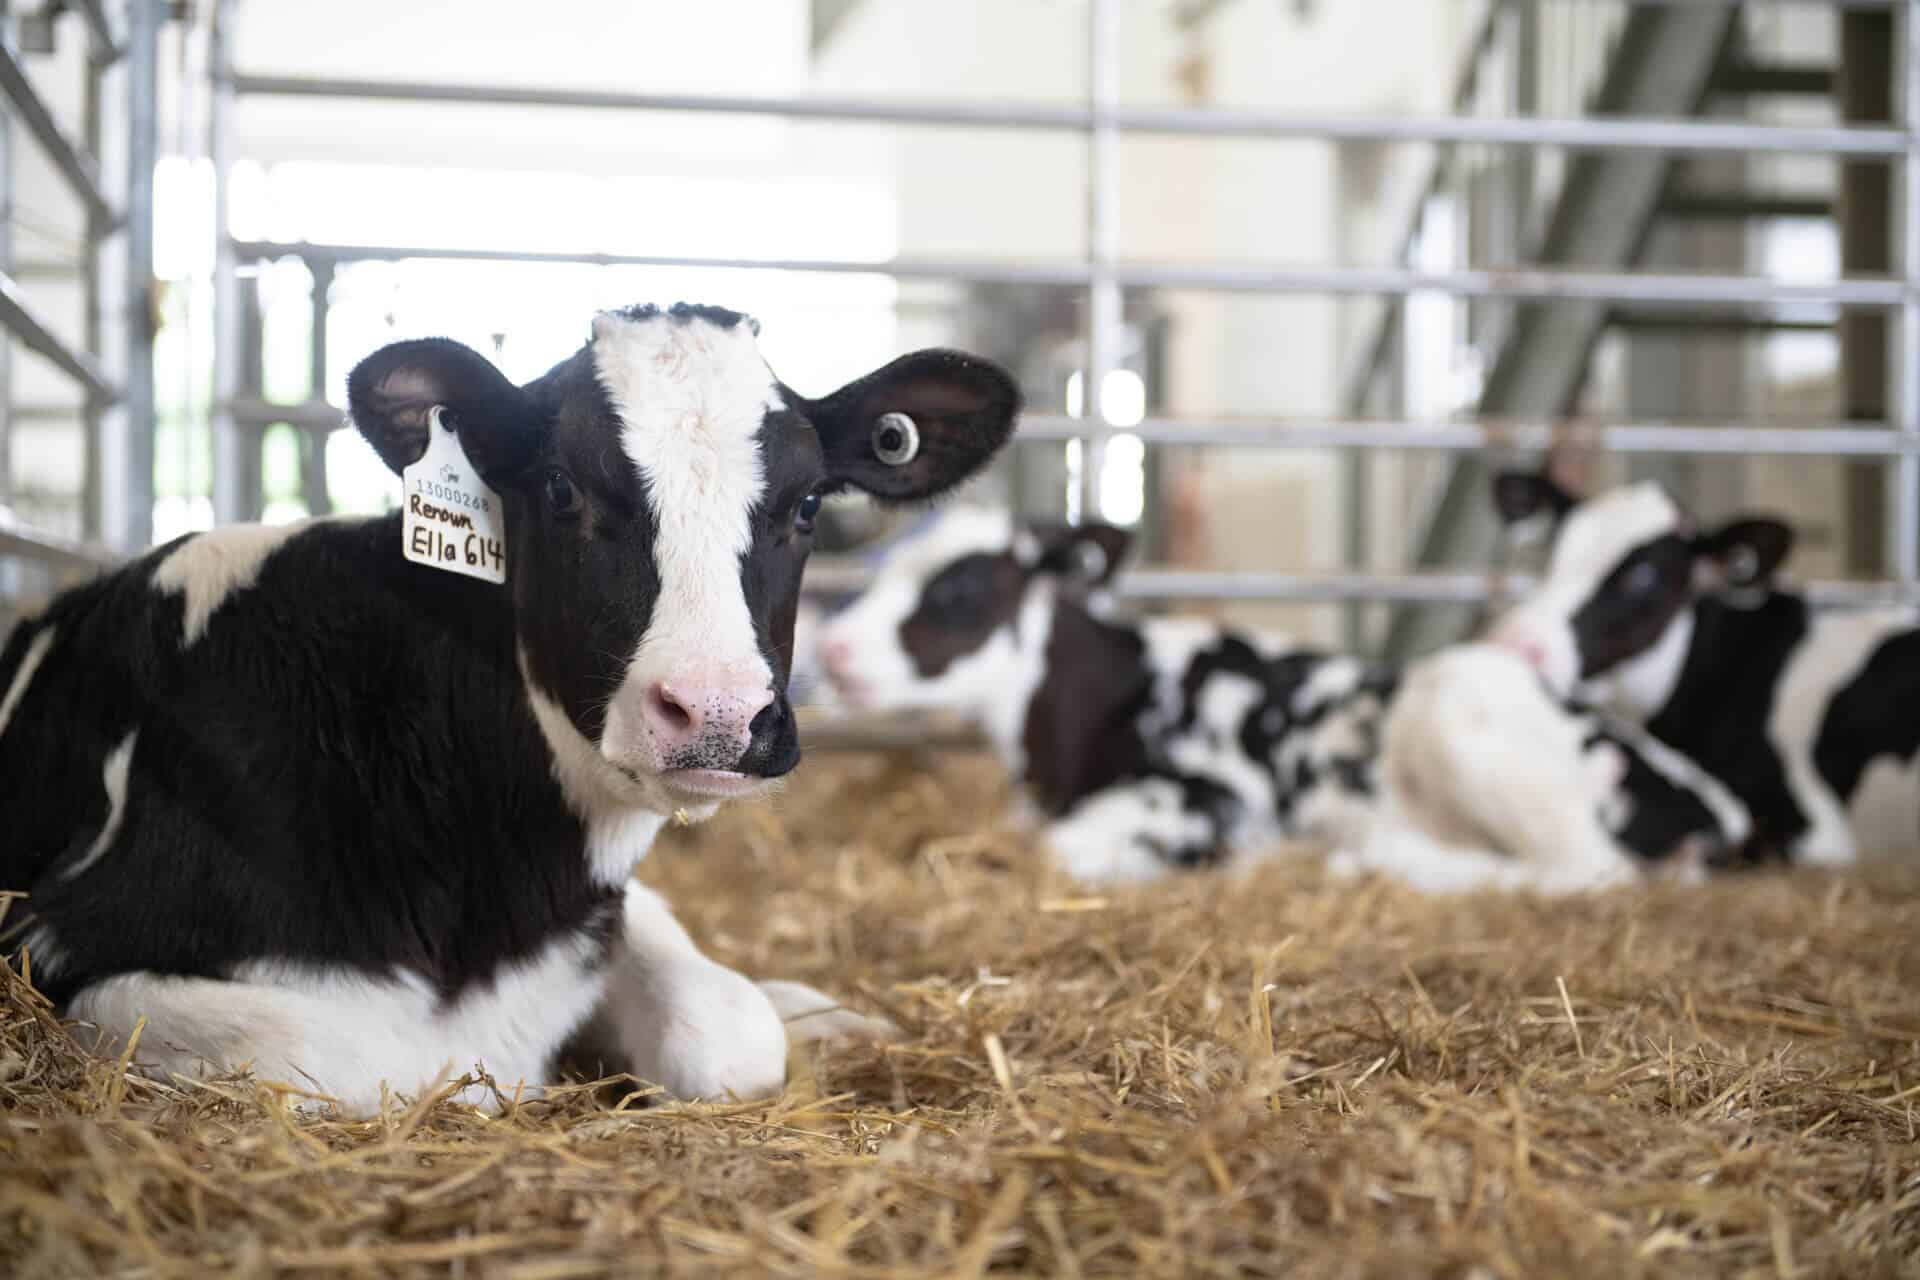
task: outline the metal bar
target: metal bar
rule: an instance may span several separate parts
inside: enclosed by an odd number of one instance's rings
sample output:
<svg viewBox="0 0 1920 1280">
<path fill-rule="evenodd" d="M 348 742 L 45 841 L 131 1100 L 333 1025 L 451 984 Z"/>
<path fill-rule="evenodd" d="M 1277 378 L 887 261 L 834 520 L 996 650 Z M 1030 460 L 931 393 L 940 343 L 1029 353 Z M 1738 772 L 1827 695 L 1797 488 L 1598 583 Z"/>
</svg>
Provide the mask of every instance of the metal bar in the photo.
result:
<svg viewBox="0 0 1920 1280">
<path fill-rule="evenodd" d="M 1142 568 L 1123 572 L 1114 582 L 1114 592 L 1124 599 L 1160 601 L 1239 601 L 1333 603 L 1349 601 L 1418 603 L 1452 605 L 1480 603 L 1496 593 L 1523 593 L 1536 583 L 1530 575 L 1477 572 L 1396 574 L 1296 574 L 1276 572 L 1207 571 Z M 1849 607 L 1883 604 L 1920 604 L 1920 588 L 1910 584 L 1823 579 L 1799 587 L 1819 607 Z M 835 557 L 818 557 L 808 566 L 802 589 L 813 595 L 854 595 L 874 580 L 872 566 Z"/>
<path fill-rule="evenodd" d="M 12 489 L 12 441 L 14 426 L 25 418 L 14 398 L 12 343 L 0 337 L 0 501 L 10 501 Z M 14 215 L 13 200 L 16 186 L 12 120 L 0 114 L 0 278 L 7 278 L 15 268 L 12 228 Z M 7 580 L 0 583 L 10 595 L 18 592 L 18 581 Z M 5 21 L 4 0 L 0 0 L 0 21 Z"/>
<path fill-rule="evenodd" d="M 1905 286 L 1895 278 L 1859 277 L 1815 285 L 1780 282 L 1765 277 L 1621 272 L 1596 272 L 1518 268 L 1435 273 L 1388 267 L 1282 267 L 1227 263 L 1175 264 L 1127 263 L 1114 266 L 1112 277 L 1122 287 L 1228 292 L 1401 295 L 1424 292 L 1461 296 L 1630 302 L 1657 305 L 1717 303 L 1730 305 L 1819 304 L 1893 309 L 1904 304 Z M 340 262 L 408 259 L 545 262 L 587 265 L 783 271 L 830 274 L 874 274 L 900 279 L 933 279 L 1085 289 L 1093 275 L 1085 261 L 1009 262 L 920 259 L 865 262 L 825 259 L 761 259 L 425 247 L 263 242 L 247 241 L 233 246 L 240 257 L 259 260 L 285 256 Z"/>
<path fill-rule="evenodd" d="M 70 347 L 49 329 L 32 309 L 10 278 L 0 273 L 0 328 L 12 333 L 27 347 L 45 358 L 92 392 L 110 399 L 116 395 L 114 389 L 96 360 L 89 354 Z"/>
<path fill-rule="evenodd" d="M 124 51 L 116 40 L 102 0 L 78 0 L 74 6 L 88 28 L 91 42 L 90 60 L 103 66 L 116 60 Z"/>
<path fill-rule="evenodd" d="M 83 296 L 83 340 L 88 351 L 98 356 L 105 351 L 105 320 L 102 284 L 104 243 L 111 230 L 109 224 L 89 214 L 85 251 L 77 264 Z M 90 392 L 84 401 L 82 450 L 81 529 L 88 538 L 100 536 L 100 516 L 101 454 L 108 400 Z M 98 44 L 84 71 L 82 112 L 84 141 L 90 154 L 100 156 L 105 135 L 104 80 L 108 62 Z"/>
<path fill-rule="evenodd" d="M 1659 208 L 1660 216 L 1667 218 L 1713 219 L 1827 219 L 1834 215 L 1834 202 L 1827 197 L 1699 192 L 1673 194 L 1664 199 Z"/>
<path fill-rule="evenodd" d="M 1606 316 L 1606 324 L 1612 328 L 1641 331 L 1658 331 L 1679 336 L 1717 336 L 1780 332 L 1806 332 L 1834 334 L 1839 316 L 1827 308 L 1828 314 L 1803 317 L 1744 313 L 1737 311 L 1703 311 L 1676 309 L 1649 311 L 1615 308 Z"/>
<path fill-rule="evenodd" d="M 113 212 L 101 185 L 95 157 L 82 152 L 63 132 L 27 76 L 9 30 L 0 23 L 0 91 L 11 104 L 15 115 L 31 134 L 52 163 L 62 174 L 92 215 L 109 224 L 113 219 Z"/>
<path fill-rule="evenodd" d="M 327 328 L 330 292 L 334 276 L 334 265 L 326 263 L 312 265 L 312 283 L 310 296 L 309 391 L 312 399 L 319 400 L 325 397 L 329 350 Z M 300 473 L 303 499 L 310 515 L 327 515 L 332 508 L 326 472 L 326 447 L 328 435 L 340 423 L 338 418 L 327 426 L 300 431 L 301 449 Z"/>
<path fill-rule="evenodd" d="M 1897 457 L 1920 452 L 1920 438 L 1871 422 L 1800 423 L 1760 428 L 1743 423 L 1663 422 L 1626 423 L 1580 418 L 1554 420 L 1498 419 L 1452 422 L 1381 419 L 1304 418 L 1296 419 L 1149 419 L 1123 431 L 1153 446 L 1273 449 L 1362 448 L 1473 452 L 1494 448 L 1530 453 L 1543 451 L 1559 440 L 1573 439 L 1609 452 L 1646 454 L 1693 453 L 1723 455 Z M 283 404 L 245 397 L 229 402 L 226 409 L 242 427 L 256 429 L 284 421 L 304 431 L 329 431 L 345 425 L 345 410 L 325 400 Z M 1082 419 L 1059 415 L 1024 414 L 1012 444 L 1057 444 L 1083 436 L 1087 425 Z"/>
<path fill-rule="evenodd" d="M 831 96 L 785 97 L 628 93 L 510 86 L 233 74 L 230 86 L 241 95 L 643 111 L 766 115 L 796 119 L 1083 132 L 1104 128 L 1128 133 L 1268 138 L 1330 142 L 1470 143 L 1603 150 L 1722 151 L 1904 156 L 1904 133 L 1890 129 L 1784 126 L 1674 119 L 1517 118 L 1304 113 L 1222 108 L 1116 107 L 1106 110 L 1074 105 L 891 101 Z"/>
<path fill-rule="evenodd" d="M 124 434 L 121 473 L 108 481 L 121 486 L 118 508 L 121 522 L 104 530 L 109 543 L 128 548 L 146 547 L 153 538 L 155 415 L 154 354 L 154 177 L 159 154 L 158 117 L 158 44 L 165 0 L 133 0 L 129 7 L 125 78 L 128 119 L 127 154 L 125 321 L 125 411 L 120 424 Z"/>
<path fill-rule="evenodd" d="M 303 431 L 330 431 L 346 424 L 346 411 L 322 399 L 292 404 L 279 404 L 257 398 L 241 396 L 224 403 L 224 412 L 240 427 L 255 430 L 283 422 L 288 423 Z M 216 412 L 223 408 L 216 404 Z"/>
<path fill-rule="evenodd" d="M 1835 73 L 1831 67 L 1811 64 L 1770 64 L 1735 62 L 1719 69 L 1709 86 L 1713 91 L 1732 94 L 1825 96 L 1833 92 Z"/>
<path fill-rule="evenodd" d="M 69 570 L 96 571 L 115 563 L 115 556 L 107 549 L 63 538 L 35 529 L 19 520 L 11 511 L 0 508 L 0 555 L 50 564 Z"/>
<path fill-rule="evenodd" d="M 1118 343 L 1123 324 L 1124 295 L 1114 275 L 1118 254 L 1118 134 L 1110 122 L 1119 101 L 1118 19 L 1113 0 L 1089 0 L 1087 10 L 1089 131 L 1087 135 L 1086 250 L 1087 281 L 1085 358 L 1083 362 L 1081 407 L 1086 433 L 1082 436 L 1078 493 L 1070 498 L 1069 519 L 1098 519 L 1099 478 L 1104 464 L 1106 429 L 1104 390 L 1108 372 L 1118 364 Z"/>
<path fill-rule="evenodd" d="M 1354 419 L 1314 419 L 1246 421 L 1149 419 L 1126 431 L 1149 445 L 1220 448 L 1366 448 L 1473 453 L 1494 447 L 1533 454 L 1569 438 L 1611 452 L 1647 454 L 1898 457 L 1920 454 L 1920 436 L 1872 424 L 1845 423 L 1758 427 L 1735 423 L 1610 423 L 1579 419 L 1552 421 L 1515 419 L 1449 423 Z M 1077 419 L 1048 415 L 1026 415 L 1013 439 L 1015 444 L 1056 442 L 1073 438 L 1085 428 Z"/>
<path fill-rule="evenodd" d="M 1903 7 L 1902 60 L 1905 99 L 1903 109 L 1909 146 L 1904 176 L 1903 243 L 1902 269 L 1906 278 L 1906 295 L 1902 306 L 1900 332 L 1901 410 L 1899 425 L 1904 439 L 1920 439 L 1920 0 L 1908 0 Z M 1899 583 L 1911 589 L 1920 579 L 1920 454 L 1903 454 L 1894 470 L 1892 570 Z"/>
<path fill-rule="evenodd" d="M 210 414 L 213 513 L 216 524 L 232 523 L 248 518 L 244 497 L 245 453 L 252 435 L 236 421 L 235 402 L 239 392 L 243 320 L 237 249 L 229 234 L 231 174 L 235 156 L 233 125 L 235 98 L 229 73 L 234 37 L 235 7 L 233 0 L 216 0 L 211 19 L 208 56 L 212 79 L 208 105 L 208 151 L 214 179 L 215 255 L 213 275 L 214 324 L 212 358 L 212 404 Z"/>
</svg>

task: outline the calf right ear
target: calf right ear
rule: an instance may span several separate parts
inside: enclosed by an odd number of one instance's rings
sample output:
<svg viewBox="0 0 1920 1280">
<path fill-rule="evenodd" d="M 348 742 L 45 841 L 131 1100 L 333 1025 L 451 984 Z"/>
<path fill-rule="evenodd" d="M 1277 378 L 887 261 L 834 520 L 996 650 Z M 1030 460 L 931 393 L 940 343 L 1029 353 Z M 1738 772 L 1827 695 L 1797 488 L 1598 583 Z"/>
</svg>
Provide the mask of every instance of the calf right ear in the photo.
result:
<svg viewBox="0 0 1920 1280">
<path fill-rule="evenodd" d="M 1493 483 L 1493 497 L 1495 506 L 1504 523 L 1515 524 L 1542 513 L 1549 513 L 1556 519 L 1562 516 L 1576 504 L 1576 500 L 1544 472 L 1506 471 L 1496 474 Z"/>
<path fill-rule="evenodd" d="M 955 350 L 931 349 L 909 354 L 819 400 L 807 402 L 807 413 L 820 435 L 829 476 L 891 503 L 929 498 L 954 487 L 979 470 L 1008 439 L 1020 407 L 1020 394 L 1011 376 L 991 362 Z"/>
<path fill-rule="evenodd" d="M 1034 526 L 1028 531 L 1037 544 L 1037 559 L 1032 567 L 1039 571 L 1057 574 L 1088 587 L 1101 587 L 1111 580 L 1131 548 L 1133 535 L 1129 530 L 1101 523 Z"/>
<path fill-rule="evenodd" d="M 433 338 L 392 343 L 360 361 L 348 378 L 348 409 L 355 427 L 396 474 L 419 459 L 428 443 L 428 413 L 433 406 L 442 405 L 469 458 L 489 482 L 518 470 L 539 447 L 541 429 L 529 398 L 479 352 L 451 339 Z"/>
<path fill-rule="evenodd" d="M 1695 536 L 1694 546 L 1709 585 L 1737 588 L 1750 588 L 1770 584 L 1793 547 L 1794 530 L 1783 521 L 1766 517 L 1747 517 L 1733 520 L 1715 530 Z"/>
</svg>

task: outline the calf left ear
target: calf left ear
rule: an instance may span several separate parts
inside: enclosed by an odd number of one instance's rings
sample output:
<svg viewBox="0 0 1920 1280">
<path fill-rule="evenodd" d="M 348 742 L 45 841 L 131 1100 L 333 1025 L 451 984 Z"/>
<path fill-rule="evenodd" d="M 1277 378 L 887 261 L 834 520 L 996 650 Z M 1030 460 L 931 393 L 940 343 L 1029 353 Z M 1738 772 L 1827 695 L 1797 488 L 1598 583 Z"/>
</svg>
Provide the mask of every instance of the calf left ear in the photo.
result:
<svg viewBox="0 0 1920 1280">
<path fill-rule="evenodd" d="M 395 474 L 420 459 L 428 443 L 428 414 L 435 405 L 442 406 L 469 459 L 488 480 L 509 474 L 524 464 L 539 446 L 543 427 L 529 397 L 481 354 L 458 342 L 443 337 L 395 342 L 362 359 L 348 377 L 348 409 L 354 425 Z"/>
<path fill-rule="evenodd" d="M 1794 538 L 1793 529 L 1784 522 L 1769 518 L 1744 518 L 1731 521 L 1715 530 L 1697 535 L 1694 540 L 1694 548 L 1713 585 L 1735 588 L 1755 587 L 1769 583 L 1791 550 Z"/>
<path fill-rule="evenodd" d="M 829 476 L 889 502 L 929 498 L 956 486 L 979 470 L 1010 437 L 1021 399 L 1013 378 L 995 364 L 954 350 L 931 349 L 909 354 L 807 406 L 807 413 L 820 436 Z"/>
</svg>

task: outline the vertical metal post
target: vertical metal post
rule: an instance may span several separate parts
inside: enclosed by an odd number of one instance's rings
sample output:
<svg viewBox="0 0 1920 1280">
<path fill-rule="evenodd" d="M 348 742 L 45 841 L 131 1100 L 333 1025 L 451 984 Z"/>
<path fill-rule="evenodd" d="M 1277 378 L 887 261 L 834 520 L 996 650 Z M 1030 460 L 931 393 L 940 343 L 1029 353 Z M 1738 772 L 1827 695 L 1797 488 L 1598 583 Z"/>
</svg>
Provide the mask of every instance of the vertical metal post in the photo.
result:
<svg viewBox="0 0 1920 1280">
<path fill-rule="evenodd" d="M 234 158 L 232 64 L 235 0 L 214 0 L 208 58 L 212 82 L 208 105 L 208 150 L 214 181 L 214 236 L 212 398 L 210 409 L 213 513 L 216 525 L 248 519 L 245 491 L 247 429 L 237 423 L 232 409 L 239 389 L 243 312 L 237 261 L 230 229 L 230 185 Z"/>
<path fill-rule="evenodd" d="M 310 265 L 312 280 L 310 303 L 311 326 L 309 348 L 310 353 L 309 400 L 315 402 L 326 400 L 328 356 L 327 327 L 328 304 L 335 268 L 331 261 L 316 261 Z M 301 475 L 304 501 L 310 515 L 326 515 L 331 509 L 326 472 L 326 443 L 331 434 L 329 429 L 302 425 L 300 431 L 302 440 Z"/>
<path fill-rule="evenodd" d="M 129 5 L 125 73 L 128 109 L 126 232 L 126 278 L 124 282 L 126 355 L 121 473 L 111 480 L 120 487 L 119 522 L 105 531 L 113 542 L 128 550 L 143 548 L 152 542 L 155 412 L 153 345 L 155 327 L 152 291 L 154 282 L 154 177 L 159 148 L 157 87 L 159 34 L 165 0 L 135 0 Z"/>
<path fill-rule="evenodd" d="M 113 230 L 90 211 L 84 250 L 80 264 L 83 316 L 83 337 L 87 351 L 97 358 L 104 357 L 105 333 L 102 300 L 102 259 L 104 243 Z M 102 438 L 106 405 L 100 395 L 89 389 L 84 392 L 81 532 L 88 539 L 102 540 L 100 493 Z M 99 162 L 103 154 L 104 124 L 103 80 L 115 52 L 111 47 L 93 39 L 84 72 L 83 99 L 83 134 L 88 153 Z"/>
<path fill-rule="evenodd" d="M 0 273 L 10 274 L 12 270 L 12 225 L 14 217 L 15 177 L 12 150 L 12 125 L 10 115 L 0 113 Z M 0 333 L 0 502 L 10 502 L 12 497 L 12 339 Z M 0 25 L 11 21 L 7 0 L 0 0 Z"/>
<path fill-rule="evenodd" d="M 1086 359 L 1082 377 L 1082 412 L 1091 429 L 1082 442 L 1078 515 L 1083 520 L 1099 518 L 1098 487 L 1104 458 L 1107 427 L 1102 394 L 1107 373 L 1116 366 L 1123 321 L 1122 291 L 1112 272 L 1118 256 L 1118 132 L 1112 116 L 1120 105 L 1117 0 L 1087 0 L 1088 40 L 1087 258 L 1089 270 Z"/>
<path fill-rule="evenodd" d="M 1904 30 L 1902 34 L 1904 94 L 1903 116 L 1907 146 L 1904 161 L 1903 258 L 1902 269 L 1906 291 L 1901 318 L 1901 413 L 1898 429 L 1912 436 L 1920 434 L 1920 0 L 1907 0 L 1903 14 Z M 1920 455 L 1907 451 L 1895 461 L 1893 571 L 1901 586 L 1910 588 L 1920 581 Z"/>
</svg>

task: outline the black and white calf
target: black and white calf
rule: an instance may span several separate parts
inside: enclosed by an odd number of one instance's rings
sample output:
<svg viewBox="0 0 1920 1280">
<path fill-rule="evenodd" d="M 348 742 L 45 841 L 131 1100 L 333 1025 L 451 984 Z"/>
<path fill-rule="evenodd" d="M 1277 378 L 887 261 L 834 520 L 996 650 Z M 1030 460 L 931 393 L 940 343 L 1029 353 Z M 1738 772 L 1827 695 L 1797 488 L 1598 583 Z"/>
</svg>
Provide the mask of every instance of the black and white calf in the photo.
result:
<svg viewBox="0 0 1920 1280">
<path fill-rule="evenodd" d="M 1514 472 L 1496 478 L 1495 501 L 1508 521 L 1552 520 L 1555 534 L 1544 576 L 1532 595 L 1497 623 L 1490 638 L 1525 657 L 1558 693 L 1585 697 L 1645 726 L 1652 735 L 1699 763 L 1739 797 L 1751 812 L 1755 834 L 1743 855 L 1751 860 L 1783 856 L 1812 863 L 1846 864 L 1861 854 L 1911 849 L 1920 835 L 1920 780 L 1914 771 L 1920 742 L 1920 620 L 1910 608 L 1814 612 L 1804 596 L 1776 585 L 1775 575 L 1791 547 L 1792 531 L 1776 519 L 1748 518 L 1702 529 L 1656 484 L 1635 484 L 1580 502 L 1542 475 Z"/>
<path fill-rule="evenodd" d="M 1138 881 L 1260 850 L 1291 836 L 1344 849 L 1343 866 L 1376 867 L 1436 889 L 1498 884 L 1574 888 L 1626 877 L 1635 870 L 1622 848 L 1652 859 L 1745 836 L 1737 806 L 1672 753 L 1644 743 L 1644 735 L 1556 705 L 1522 663 L 1492 650 L 1459 651 L 1400 673 L 1197 619 L 1114 620 L 1089 607 L 1085 593 L 1105 582 L 1127 552 L 1128 534 L 1107 526 L 1017 529 L 1005 511 L 954 507 L 888 557 L 868 591 L 822 630 L 818 656 L 846 702 L 859 708 L 951 708 L 977 721 L 1041 813 L 1048 848 L 1066 872 L 1089 881 Z"/>
<path fill-rule="evenodd" d="M 623 1067 L 685 1095 L 764 1092 L 782 1083 L 786 1044 L 779 1009 L 822 1000 L 785 984 L 762 988 L 700 956 L 658 896 L 631 883 L 633 868 L 669 815 L 706 816 L 723 798 L 755 794 L 795 766 L 800 752 L 785 686 L 799 583 L 821 494 L 850 485 L 887 500 L 923 499 L 964 479 L 1008 438 L 1018 395 L 1003 371 L 957 352 L 923 350 L 816 401 L 779 383 L 757 350 L 757 324 L 729 310 L 684 305 L 600 313 L 580 351 L 522 387 L 460 343 L 437 339 L 391 344 L 357 366 L 347 386 L 353 424 L 396 472 L 458 439 L 405 498 L 463 546 L 481 516 L 505 519 L 501 586 L 403 556 L 403 515 L 218 530 L 178 540 L 66 595 L 14 633 L 0 661 L 0 785 L 7 816 L 0 885 L 28 892 L 8 916 L 9 948 L 68 1013 L 123 1039 L 145 1018 L 138 1059 L 170 1071 L 239 1066 L 316 1091 L 355 1111 L 480 1064 L 508 1091 L 547 1080 L 557 1051 L 596 1014 Z"/>
</svg>

